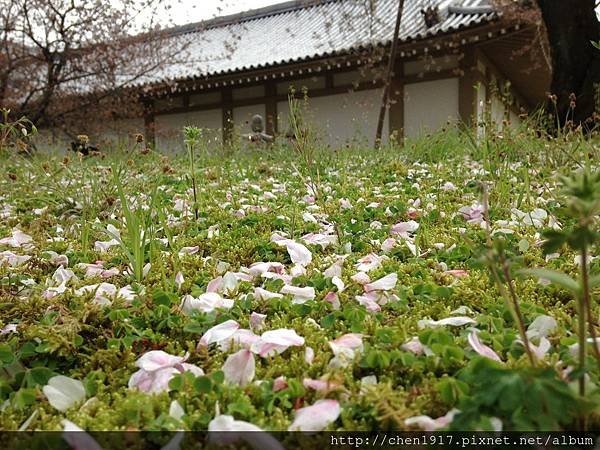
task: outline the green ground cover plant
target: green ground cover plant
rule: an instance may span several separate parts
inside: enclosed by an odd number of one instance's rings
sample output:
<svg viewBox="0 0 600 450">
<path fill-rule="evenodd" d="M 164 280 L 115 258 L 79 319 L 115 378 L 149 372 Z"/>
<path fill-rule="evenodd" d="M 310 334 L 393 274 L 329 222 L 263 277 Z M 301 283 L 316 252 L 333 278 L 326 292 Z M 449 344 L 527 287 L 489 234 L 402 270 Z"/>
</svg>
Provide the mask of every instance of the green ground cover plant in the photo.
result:
<svg viewBox="0 0 600 450">
<path fill-rule="evenodd" d="M 0 190 L 0 430 L 61 430 L 76 427 L 87 430 L 391 430 L 532 430 L 599 429 L 598 302 L 597 216 L 600 193 L 596 163 L 600 150 L 597 140 L 574 133 L 544 139 L 524 127 L 476 136 L 453 129 L 375 151 L 359 146 L 336 150 L 321 147 L 317 138 L 298 144 L 277 143 L 268 148 L 202 148 L 201 158 L 196 152 L 201 131 L 187 128 L 188 153 L 178 156 L 164 152 L 115 148 L 100 156 L 3 156 Z"/>
</svg>

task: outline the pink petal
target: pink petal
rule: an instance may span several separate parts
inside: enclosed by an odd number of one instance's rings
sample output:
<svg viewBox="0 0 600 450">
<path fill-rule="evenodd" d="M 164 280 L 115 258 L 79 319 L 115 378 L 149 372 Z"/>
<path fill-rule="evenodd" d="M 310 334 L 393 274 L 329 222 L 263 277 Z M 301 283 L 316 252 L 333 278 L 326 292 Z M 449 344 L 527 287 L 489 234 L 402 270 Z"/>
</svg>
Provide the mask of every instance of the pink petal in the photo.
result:
<svg viewBox="0 0 600 450">
<path fill-rule="evenodd" d="M 338 383 L 332 382 L 325 380 L 318 380 L 306 378 L 302 381 L 305 388 L 316 390 L 314 391 L 320 392 L 327 391 L 338 388 L 341 385 Z"/>
<path fill-rule="evenodd" d="M 181 285 L 185 282 L 185 278 L 184 280 L 183 275 L 181 272 L 177 272 L 177 273 L 175 276 L 175 284 L 177 285 L 177 289 L 181 289 Z"/>
<path fill-rule="evenodd" d="M 381 306 L 369 296 L 356 296 L 355 299 L 370 312 L 377 312 L 381 311 Z"/>
<path fill-rule="evenodd" d="M 188 371 L 193 373 L 196 377 L 204 375 L 204 371 L 199 367 L 195 365 L 187 363 L 181 363 L 183 364 L 177 366 L 180 370 L 180 372 L 184 372 Z"/>
<path fill-rule="evenodd" d="M 414 353 L 416 355 L 420 355 L 424 353 L 425 352 L 425 348 L 421 342 L 420 341 L 418 337 L 413 337 L 413 338 L 400 346 L 401 350 L 402 350 Z"/>
<path fill-rule="evenodd" d="M 292 278 L 298 277 L 306 274 L 306 268 L 303 266 L 299 264 L 295 264 L 290 270 L 290 274 Z"/>
<path fill-rule="evenodd" d="M 149 392 L 152 384 L 152 374 L 142 369 L 140 369 L 132 374 L 128 382 L 128 388 L 137 388 L 144 392 Z"/>
<path fill-rule="evenodd" d="M 252 264 L 248 270 L 249 274 L 254 277 L 262 276 L 264 273 L 269 272 L 282 274 L 284 272 L 284 268 L 283 264 L 276 262 L 258 262 L 253 264 Z"/>
<path fill-rule="evenodd" d="M 252 344 L 251 351 L 258 354 L 262 357 L 266 357 L 277 353 L 281 353 L 291 346 L 299 346 L 304 345 L 304 338 L 298 336 L 294 330 L 286 329 L 280 329 L 271 331 L 269 331 L 262 334 L 261 338 Z"/>
<path fill-rule="evenodd" d="M 545 357 L 548 351 L 550 350 L 551 346 L 550 342 L 545 337 L 541 337 L 538 346 L 532 345 L 530 344 L 531 347 L 536 356 L 539 360 L 543 360 Z"/>
<path fill-rule="evenodd" d="M 364 272 L 359 272 L 354 275 L 351 278 L 353 281 L 359 284 L 364 285 L 370 282 L 370 277 Z"/>
<path fill-rule="evenodd" d="M 180 307 L 185 314 L 189 314 L 194 310 L 201 311 L 207 313 L 211 312 L 217 308 L 229 309 L 233 307 L 234 301 L 230 299 L 225 299 L 215 292 L 209 292 L 202 294 L 197 298 L 193 298 L 190 294 L 183 297 Z"/>
<path fill-rule="evenodd" d="M 272 390 L 273 392 L 277 392 L 287 388 L 288 384 L 284 376 L 280 376 L 273 381 L 273 385 Z"/>
<path fill-rule="evenodd" d="M 181 373 L 173 367 L 167 367 L 152 372 L 148 372 L 142 369 L 136 372 L 131 376 L 128 384 L 129 388 L 136 388 L 143 392 L 150 393 L 158 393 L 168 391 L 168 384 L 175 374 Z"/>
<path fill-rule="evenodd" d="M 502 361 L 498 354 L 494 352 L 491 348 L 487 346 L 480 341 L 476 330 L 473 330 L 468 337 L 468 341 L 471 347 L 480 355 L 494 360 L 499 362 L 503 362 Z"/>
<path fill-rule="evenodd" d="M 254 343 L 260 339 L 260 337 L 253 333 L 253 331 L 246 329 L 238 329 L 231 337 L 218 343 L 220 351 L 228 351 L 232 346 L 240 348 L 250 349 Z"/>
<path fill-rule="evenodd" d="M 194 246 L 192 247 L 184 247 L 179 250 L 179 254 L 182 255 L 186 255 L 184 254 L 191 255 L 197 253 L 199 250 L 199 246 Z"/>
<path fill-rule="evenodd" d="M 141 356 L 136 362 L 136 366 L 148 372 L 154 371 L 168 367 L 172 367 L 183 362 L 187 359 L 187 354 L 183 357 L 174 356 L 159 350 L 150 351 Z"/>
<path fill-rule="evenodd" d="M 331 235 L 322 233 L 308 233 L 301 238 L 305 243 L 319 245 L 324 249 L 329 245 L 337 243 L 337 238 L 335 235 Z"/>
<path fill-rule="evenodd" d="M 341 305 L 339 299 L 339 298 L 336 292 L 330 291 L 325 295 L 324 300 L 332 305 L 333 309 L 338 310 L 340 309 Z"/>
<path fill-rule="evenodd" d="M 349 200 L 344 198 L 339 200 L 341 208 L 346 209 L 351 209 L 352 207 L 352 206 Z"/>
<path fill-rule="evenodd" d="M 339 401 L 326 399 L 328 400 L 319 400 L 313 405 L 299 409 L 296 411 L 294 420 L 288 429 L 288 431 L 321 431 L 326 428 L 329 424 L 335 421 L 339 416 L 341 411 Z"/>
<path fill-rule="evenodd" d="M 415 232 L 419 228 L 419 224 L 413 220 L 405 222 L 400 222 L 391 227 L 390 233 L 399 235 L 403 237 L 407 237 L 411 234 Z"/>
<path fill-rule="evenodd" d="M 386 238 L 381 245 L 381 250 L 385 253 L 389 252 L 396 246 L 397 242 L 395 239 L 391 238 Z"/>
<path fill-rule="evenodd" d="M 454 417 L 459 411 L 454 408 L 445 415 L 434 420 L 430 417 L 425 415 L 412 417 L 405 419 L 404 424 L 408 427 L 415 426 L 425 431 L 435 431 L 448 426 L 452 421 Z"/>
<path fill-rule="evenodd" d="M 342 347 L 348 348 L 353 350 L 358 349 L 362 349 L 363 345 L 362 340 L 363 335 L 356 333 L 349 333 L 341 336 L 330 342 L 331 343 L 336 345 Z"/>
<path fill-rule="evenodd" d="M 461 269 L 456 269 L 454 270 L 448 270 L 443 273 L 450 275 L 451 275 L 458 278 L 462 277 L 466 277 L 469 276 L 469 272 Z"/>
<path fill-rule="evenodd" d="M 241 386 L 245 386 L 253 380 L 255 375 L 255 363 L 254 354 L 248 350 L 243 349 L 228 357 L 223 366 L 222 369 L 225 375 L 225 379 L 228 383 L 237 384 Z"/>
<path fill-rule="evenodd" d="M 358 260 L 357 264 L 355 265 L 356 269 L 362 272 L 367 272 L 376 269 L 382 266 L 382 262 L 385 257 L 380 257 L 374 253 L 371 253 Z"/>
<path fill-rule="evenodd" d="M 261 328 L 267 316 L 266 314 L 260 314 L 256 312 L 252 312 L 250 316 L 249 322 L 251 328 L 257 330 Z"/>
<path fill-rule="evenodd" d="M 181 372 L 174 368 L 164 368 L 152 373 L 152 383 L 149 391 L 146 392 L 150 393 L 154 393 L 169 392 L 169 382 L 173 377 Z"/>
<path fill-rule="evenodd" d="M 223 282 L 223 278 L 224 277 L 220 276 L 209 282 L 206 288 L 206 292 L 209 293 L 215 293 L 221 290 L 222 288 Z"/>
</svg>

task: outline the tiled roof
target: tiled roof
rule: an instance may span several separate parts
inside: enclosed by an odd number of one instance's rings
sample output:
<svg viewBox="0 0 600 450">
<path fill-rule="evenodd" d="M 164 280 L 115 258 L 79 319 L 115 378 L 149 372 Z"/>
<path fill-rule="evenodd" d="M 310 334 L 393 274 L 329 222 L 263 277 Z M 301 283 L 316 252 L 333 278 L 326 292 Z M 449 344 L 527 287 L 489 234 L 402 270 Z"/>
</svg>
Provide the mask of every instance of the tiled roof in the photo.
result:
<svg viewBox="0 0 600 450">
<path fill-rule="evenodd" d="M 257 10 L 173 29 L 171 39 L 189 41 L 186 51 L 186 62 L 172 63 L 137 81 L 143 84 L 233 73 L 342 54 L 360 47 L 386 44 L 392 40 L 398 0 L 296 0 Z M 497 16 L 487 0 L 405 0 L 400 36 L 401 41 L 408 42 L 455 31 L 491 21 Z M 442 21 L 428 29 L 420 10 L 428 6 L 438 6 Z"/>
</svg>

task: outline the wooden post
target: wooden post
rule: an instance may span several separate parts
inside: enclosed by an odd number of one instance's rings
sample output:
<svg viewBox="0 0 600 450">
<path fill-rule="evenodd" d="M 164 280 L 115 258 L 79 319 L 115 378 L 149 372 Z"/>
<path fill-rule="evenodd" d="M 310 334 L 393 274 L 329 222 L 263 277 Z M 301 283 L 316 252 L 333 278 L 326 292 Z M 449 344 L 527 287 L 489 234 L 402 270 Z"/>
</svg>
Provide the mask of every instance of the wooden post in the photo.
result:
<svg viewBox="0 0 600 450">
<path fill-rule="evenodd" d="M 268 81 L 265 86 L 265 96 L 266 128 L 266 133 L 274 137 L 278 130 L 277 115 L 277 99 L 276 84 L 272 81 Z"/>
<path fill-rule="evenodd" d="M 404 3 L 404 0 L 399 0 L 398 8 L 394 32 L 389 59 L 387 73 L 387 77 L 385 81 L 382 99 L 374 145 L 376 149 L 380 147 L 381 143 L 381 138 L 384 124 L 385 114 L 388 105 L 390 86 L 393 76 L 395 62 L 396 58 L 399 36 L 399 31 L 401 22 Z"/>
<path fill-rule="evenodd" d="M 473 119 L 476 115 L 477 107 L 476 103 L 477 99 L 475 86 L 478 80 L 477 75 L 477 67 L 475 53 L 474 49 L 469 47 L 464 49 L 464 56 L 460 62 L 461 75 L 459 79 L 459 116 L 463 123 L 469 127 L 473 124 Z"/>
<path fill-rule="evenodd" d="M 224 88 L 222 91 L 222 106 L 223 138 L 223 144 L 227 145 L 231 144 L 233 133 L 233 103 L 232 90 L 229 88 Z"/>
<path fill-rule="evenodd" d="M 390 137 L 395 132 L 399 143 L 403 142 L 404 136 L 404 85 L 403 74 L 404 76 L 403 63 L 397 63 L 391 83 L 389 98 L 389 131 Z"/>
<path fill-rule="evenodd" d="M 155 124 L 154 105 L 152 100 L 143 100 L 144 110 L 144 130 L 146 145 L 154 149 L 155 147 Z"/>
</svg>

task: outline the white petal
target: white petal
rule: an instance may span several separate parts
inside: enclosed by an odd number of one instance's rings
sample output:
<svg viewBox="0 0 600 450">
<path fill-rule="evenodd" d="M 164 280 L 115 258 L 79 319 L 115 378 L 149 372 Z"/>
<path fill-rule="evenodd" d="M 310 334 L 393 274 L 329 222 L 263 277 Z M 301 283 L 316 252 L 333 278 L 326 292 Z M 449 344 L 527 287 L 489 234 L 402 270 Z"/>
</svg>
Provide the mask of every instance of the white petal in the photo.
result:
<svg viewBox="0 0 600 450">
<path fill-rule="evenodd" d="M 185 314 L 189 314 L 195 310 L 207 313 L 211 312 L 217 308 L 229 309 L 233 307 L 234 303 L 233 299 L 225 299 L 215 292 L 207 292 L 202 294 L 197 298 L 192 297 L 191 295 L 187 295 L 182 298 L 182 302 L 180 306 L 182 310 Z"/>
<path fill-rule="evenodd" d="M 309 264 L 312 260 L 312 255 L 310 251 L 302 244 L 289 240 L 286 243 L 286 247 L 291 259 L 294 264 L 299 264 L 305 266 Z"/>
<path fill-rule="evenodd" d="M 236 321 L 232 320 L 228 320 L 207 330 L 201 338 L 198 346 L 207 346 L 211 344 L 211 343 L 215 343 L 229 339 L 240 327 L 240 326 Z"/>
<path fill-rule="evenodd" d="M 547 337 L 554 332 L 557 327 L 557 323 L 555 319 L 549 316 L 545 315 L 539 315 L 529 326 L 527 332 L 527 336 L 532 339 L 539 337 Z"/>
<path fill-rule="evenodd" d="M 258 287 L 256 287 L 254 291 L 254 297 L 259 300 L 268 300 L 276 298 L 282 298 L 283 296 L 282 294 L 278 293 L 274 293 L 262 288 Z"/>
<path fill-rule="evenodd" d="M 314 359 L 315 354 L 313 349 L 310 347 L 306 347 L 305 350 L 305 354 L 304 358 L 305 362 L 309 365 L 311 365 Z"/>
<path fill-rule="evenodd" d="M 180 272 L 178 272 L 175 277 L 175 282 L 177 286 L 178 291 L 179 290 L 183 284 L 185 280 L 183 274 Z"/>
<path fill-rule="evenodd" d="M 245 421 L 235 420 L 232 416 L 224 415 L 219 415 L 210 422 L 208 427 L 209 435 L 209 442 L 217 445 L 226 446 L 231 446 L 241 440 L 245 441 L 255 450 L 284 450 L 283 446 L 270 434 L 265 432 L 255 425 Z"/>
<path fill-rule="evenodd" d="M 288 294 L 293 295 L 293 299 L 292 303 L 301 304 L 306 302 L 315 298 L 315 289 L 312 287 L 299 287 L 287 285 L 284 285 L 280 291 L 281 294 Z"/>
<path fill-rule="evenodd" d="M 173 400 L 170 405 L 169 411 L 169 415 L 172 417 L 177 420 L 181 420 L 181 419 L 185 413 L 185 412 L 180 404 L 177 400 Z"/>
<path fill-rule="evenodd" d="M 291 329 L 278 329 L 265 332 L 261 336 L 261 341 L 277 345 L 298 346 L 303 346 L 305 341 L 304 338 L 298 335 L 295 330 Z"/>
<path fill-rule="evenodd" d="M 367 293 L 370 292 L 380 290 L 387 291 L 393 289 L 396 285 L 398 277 L 396 273 L 392 273 L 383 277 L 378 280 L 368 284 L 364 285 L 364 289 Z"/>
<path fill-rule="evenodd" d="M 103 450 L 102 448 L 93 437 L 69 420 L 64 419 L 60 422 L 63 426 L 63 438 L 73 450 Z"/>
<path fill-rule="evenodd" d="M 241 421 L 235 420 L 232 416 L 226 415 L 219 415 L 212 420 L 209 424 L 208 429 L 209 432 L 214 432 L 219 431 L 224 432 L 237 431 L 241 432 L 248 431 L 263 431 L 258 427 L 245 421 Z"/>
<path fill-rule="evenodd" d="M 115 239 L 121 239 L 120 235 L 120 231 L 113 225 L 112 224 L 108 224 L 107 226 L 107 230 L 111 237 Z"/>
<path fill-rule="evenodd" d="M 339 293 L 343 292 L 345 289 L 345 283 L 339 277 L 335 276 L 332 278 L 332 282 L 337 288 Z"/>
<path fill-rule="evenodd" d="M 43 387 L 43 391 L 49 402 L 52 406 L 62 412 L 66 411 L 73 405 L 82 401 L 85 397 L 85 390 L 82 382 L 62 375 L 58 375 L 50 378 L 47 385 Z"/>
<path fill-rule="evenodd" d="M 326 428 L 329 424 L 335 421 L 339 417 L 341 410 L 338 400 L 319 400 L 313 405 L 300 409 L 296 411 L 294 420 L 287 431 L 321 431 Z"/>
<path fill-rule="evenodd" d="M 450 326 L 461 326 L 469 324 L 474 324 L 477 322 L 469 317 L 461 316 L 456 316 L 443 319 L 438 321 L 428 320 L 427 319 L 418 321 L 418 328 L 422 329 L 426 327 L 432 327 L 449 325 Z"/>
</svg>

